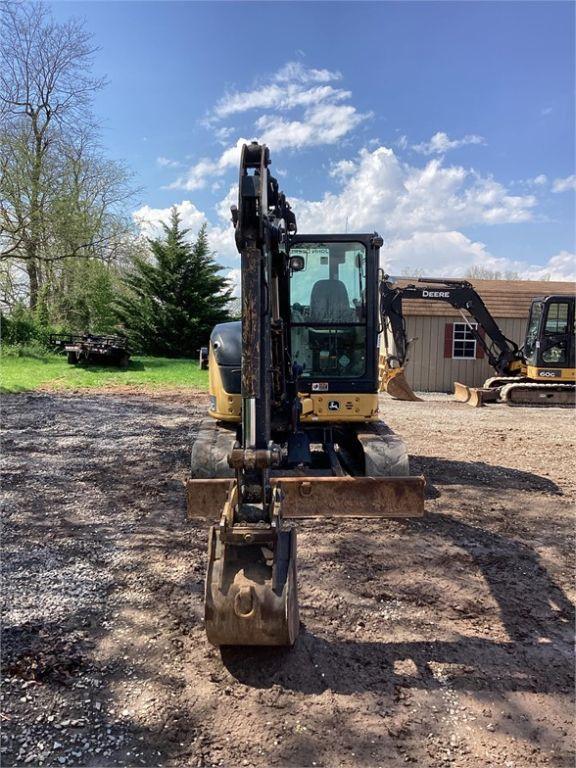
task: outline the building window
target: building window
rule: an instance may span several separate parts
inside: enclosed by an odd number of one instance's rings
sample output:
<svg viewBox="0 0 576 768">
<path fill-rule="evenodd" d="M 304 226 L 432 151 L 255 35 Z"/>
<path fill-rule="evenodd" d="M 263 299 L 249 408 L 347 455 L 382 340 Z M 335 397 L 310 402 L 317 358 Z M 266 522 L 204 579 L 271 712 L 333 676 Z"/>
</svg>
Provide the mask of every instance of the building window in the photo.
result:
<svg viewBox="0 0 576 768">
<path fill-rule="evenodd" d="M 453 323 L 453 335 L 452 358 L 461 359 L 475 359 L 477 355 L 476 352 L 476 340 L 469 326 L 465 323 Z M 478 325 L 472 322 L 470 325 L 475 329 Z"/>
</svg>

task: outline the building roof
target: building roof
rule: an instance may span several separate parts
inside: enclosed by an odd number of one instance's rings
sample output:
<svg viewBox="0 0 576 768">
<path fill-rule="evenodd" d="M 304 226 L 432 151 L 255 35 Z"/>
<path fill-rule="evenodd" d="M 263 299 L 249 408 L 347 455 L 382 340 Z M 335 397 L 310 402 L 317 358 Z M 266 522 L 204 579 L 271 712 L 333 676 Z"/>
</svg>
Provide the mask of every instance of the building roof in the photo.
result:
<svg viewBox="0 0 576 768">
<path fill-rule="evenodd" d="M 568 282 L 505 280 L 483 280 L 471 278 L 463 278 L 472 284 L 485 303 L 488 309 L 495 318 L 527 318 L 532 300 L 537 297 L 557 294 L 566 295 L 574 295 L 576 288 L 576 283 Z M 403 311 L 405 316 L 455 316 L 460 317 L 460 313 L 446 302 L 425 300 L 413 300 L 405 299 L 403 303 Z M 417 278 L 395 278 L 395 284 L 399 287 L 404 287 L 408 285 L 417 283 Z M 436 290 L 442 288 L 435 285 Z"/>
</svg>

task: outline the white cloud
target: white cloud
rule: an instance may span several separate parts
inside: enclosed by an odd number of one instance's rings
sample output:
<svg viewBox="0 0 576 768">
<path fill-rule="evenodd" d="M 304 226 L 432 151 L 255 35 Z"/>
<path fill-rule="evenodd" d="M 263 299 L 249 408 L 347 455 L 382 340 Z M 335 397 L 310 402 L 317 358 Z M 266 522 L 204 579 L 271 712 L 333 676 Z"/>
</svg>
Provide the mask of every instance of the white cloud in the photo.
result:
<svg viewBox="0 0 576 768">
<path fill-rule="evenodd" d="M 444 166 L 440 159 L 432 159 L 422 168 L 401 162 L 392 149 L 380 147 L 372 151 L 363 149 L 354 160 L 343 160 L 333 165 L 333 175 L 342 180 L 339 193 L 327 193 L 320 200 L 289 199 L 296 214 L 300 232 L 315 232 L 370 231 L 377 229 L 386 238 L 382 253 L 383 266 L 390 273 L 399 274 L 407 269 L 424 270 L 431 276 L 463 276 L 469 267 L 478 266 L 501 272 L 514 271 L 527 279 L 575 279 L 575 255 L 564 250 L 540 264 L 494 257 L 482 242 L 473 241 L 459 229 L 472 225 L 514 223 L 530 220 L 536 200 L 532 195 L 513 195 L 499 182 L 458 166 Z M 220 263 L 230 268 L 230 279 L 237 280 L 238 259 L 230 217 L 230 205 L 237 203 L 237 188 L 234 183 L 215 208 L 219 224 L 209 224 L 208 237 Z M 146 235 L 157 234 L 159 221 L 168 221 L 170 209 L 155 209 L 145 206 L 133 215 Z M 207 217 L 188 199 L 178 205 L 185 226 L 196 232 Z"/>
<path fill-rule="evenodd" d="M 266 115 L 259 118 L 256 122 L 256 127 L 260 132 L 258 140 L 272 147 L 277 151 L 287 148 L 301 148 L 305 146 L 311 146 L 336 143 L 368 117 L 368 115 L 358 113 L 354 107 L 349 105 L 321 104 L 305 111 L 303 120 L 288 121 L 282 118 L 272 115 Z"/>
<path fill-rule="evenodd" d="M 328 82 L 336 80 L 340 80 L 342 76 L 340 72 L 323 69 L 306 68 L 301 62 L 288 62 L 275 74 L 273 79 L 278 82 L 282 82 L 297 81 L 302 83 L 323 82 Z"/>
<path fill-rule="evenodd" d="M 216 120 L 220 120 L 229 116 L 255 109 L 270 109 L 284 111 L 299 107 L 305 107 L 325 101 L 340 101 L 350 98 L 351 93 L 326 84 L 341 79 L 341 74 L 324 69 L 305 68 L 300 62 L 289 62 L 264 82 L 250 90 L 227 93 L 218 101 L 207 120 L 208 124 Z"/>
<path fill-rule="evenodd" d="M 444 232 L 419 232 L 405 238 L 395 238 L 386 242 L 381 252 L 381 265 L 387 273 L 397 275 L 413 269 L 416 274 L 425 269 L 427 276 L 463 277 L 469 267 L 477 263 L 484 263 L 488 256 L 484 243 L 473 242 L 460 232 L 456 231 Z"/>
<path fill-rule="evenodd" d="M 234 132 L 233 128 L 229 126 L 220 126 L 220 127 L 213 129 L 215 136 L 219 143 L 225 146 L 228 142 Z"/>
<path fill-rule="evenodd" d="M 448 135 L 444 132 L 438 132 L 433 135 L 429 141 L 411 146 L 415 151 L 425 155 L 439 154 L 443 154 L 450 150 L 462 147 L 462 146 L 471 145 L 485 144 L 485 139 L 479 135 L 471 134 L 467 135 L 460 139 L 450 139 Z"/>
<path fill-rule="evenodd" d="M 558 193 L 576 190 L 576 175 L 571 175 L 565 178 L 558 178 L 554 180 L 552 187 L 552 192 Z"/>
<path fill-rule="evenodd" d="M 276 153 L 284 149 L 337 143 L 370 115 L 358 113 L 352 105 L 341 105 L 322 102 L 305 110 L 302 120 L 287 120 L 277 115 L 271 114 L 263 115 L 256 120 L 255 125 L 257 135 L 253 139 L 272 147 Z M 224 175 L 229 169 L 238 167 L 242 145 L 252 140 L 240 137 L 234 145 L 225 149 L 217 159 L 203 158 L 189 168 L 187 172 L 179 177 L 166 188 L 173 189 L 183 189 L 191 191 L 205 187 L 208 179 Z"/>
<path fill-rule="evenodd" d="M 516 272 L 522 280 L 541 280 L 546 279 L 562 281 L 576 281 L 576 257 L 574 253 L 563 251 L 551 257 L 542 265 L 535 265 L 525 261 L 494 257 L 487 249 L 484 243 L 472 241 L 459 231 L 447 231 L 445 232 L 419 232 L 407 238 L 399 238 L 386 242 L 381 252 L 381 264 L 384 270 L 390 274 L 397 275 L 413 270 L 417 274 L 424 270 L 428 277 L 464 277 L 469 269 L 476 266 L 503 273 Z"/>
<path fill-rule="evenodd" d="M 214 116 L 219 119 L 254 109 L 270 109 L 285 111 L 299 107 L 305 107 L 326 101 L 333 102 L 345 100 L 351 97 L 351 92 L 333 88 L 328 85 L 318 86 L 311 88 L 303 88 L 300 84 L 290 83 L 281 85 L 275 84 L 268 85 L 256 90 L 236 93 L 225 96 L 219 101 L 214 109 Z"/>
<path fill-rule="evenodd" d="M 351 160 L 342 160 L 331 164 L 329 175 L 334 178 L 344 179 L 354 173 L 357 167 L 355 162 Z"/>
<path fill-rule="evenodd" d="M 226 94 L 217 103 L 204 122 L 214 131 L 217 141 L 224 143 L 235 131 L 229 126 L 213 127 L 221 120 L 254 110 L 260 112 L 254 123 L 254 139 L 271 146 L 276 154 L 280 150 L 333 144 L 341 140 L 371 115 L 358 112 L 356 107 L 346 102 L 352 97 L 351 92 L 329 84 L 340 79 L 342 74 L 325 69 L 306 68 L 300 62 L 289 62 L 259 86 L 249 90 Z M 219 177 L 238 164 L 240 149 L 247 139 L 239 138 L 235 144 L 227 148 L 216 158 L 201 158 L 169 185 L 168 189 L 184 189 L 190 191 L 206 187 L 208 177 Z"/>
<path fill-rule="evenodd" d="M 520 274 L 528 274 L 529 279 L 548 279 L 562 281 L 576 281 L 576 253 L 563 250 L 557 254 L 549 258 L 547 262 L 542 266 L 530 266 L 526 273 Z"/>
<path fill-rule="evenodd" d="M 408 139 L 406 135 L 402 135 L 396 140 L 395 145 L 399 148 L 397 149 L 403 150 L 407 148 L 408 146 Z"/>
<path fill-rule="evenodd" d="M 300 231 L 342 232 L 347 220 L 349 231 L 369 231 L 375 228 L 394 237 L 404 236 L 419 231 L 446 231 L 477 224 L 515 223 L 530 220 L 536 200 L 532 195 L 511 195 L 505 187 L 490 177 L 485 177 L 459 166 L 444 166 L 439 159 L 430 160 L 423 168 L 402 163 L 391 148 L 381 147 L 373 151 L 363 150 L 358 155 L 354 172 L 345 180 L 339 193 L 327 193 L 318 201 L 292 200 L 298 219 Z"/>
<path fill-rule="evenodd" d="M 167 158 L 163 156 L 156 157 L 156 162 L 158 166 L 163 167 L 172 168 L 176 168 L 182 164 L 178 161 Z"/>
<path fill-rule="evenodd" d="M 215 178 L 223 175 L 228 170 L 239 166 L 240 157 L 242 146 L 247 143 L 250 143 L 251 139 L 239 138 L 235 144 L 223 151 L 219 158 L 212 160 L 209 158 L 204 158 L 191 166 L 185 174 L 179 177 L 166 188 L 171 189 L 183 189 L 191 191 L 205 187 L 208 178 Z"/>
<path fill-rule="evenodd" d="M 225 277 L 231 282 L 231 286 L 233 290 L 233 295 L 236 297 L 240 297 L 241 293 L 241 272 L 240 268 L 237 268 L 228 270 L 225 274 Z"/>
<path fill-rule="evenodd" d="M 573 254 L 563 251 L 549 258 L 543 266 L 493 257 L 483 243 L 473 241 L 462 232 L 469 226 L 518 223 L 532 220 L 537 198 L 532 194 L 514 194 L 490 175 L 444 161 L 447 152 L 464 146 L 485 144 L 484 138 L 473 133 L 454 139 L 444 132 L 438 132 L 425 142 L 410 147 L 425 157 L 414 163 L 403 162 L 393 149 L 372 140 L 356 156 L 331 163 L 327 173 L 339 182 L 340 191 L 325 194 L 315 200 L 295 199 L 288 189 L 288 197 L 297 215 L 299 232 L 379 231 L 387 238 L 382 254 L 390 271 L 397 273 L 406 267 L 425 270 L 431 274 L 461 276 L 470 266 L 481 265 L 498 271 L 516 271 L 528 277 L 548 275 L 562 280 L 573 273 Z M 339 87 L 340 73 L 328 70 L 307 68 L 299 62 L 290 62 L 254 88 L 224 95 L 216 104 L 207 121 L 223 148 L 212 157 L 201 157 L 168 187 L 191 191 L 207 187 L 214 192 L 228 188 L 226 195 L 215 207 L 217 223 L 208 223 L 208 237 L 220 263 L 225 265 L 233 282 L 238 279 L 238 259 L 230 217 L 230 205 L 237 202 L 237 187 L 229 182 L 236 176 L 242 145 L 255 139 L 270 146 L 275 160 L 281 150 L 339 144 L 369 117 L 350 103 L 351 93 Z M 159 222 L 169 218 L 169 209 L 153 209 L 145 205 L 134 216 L 145 233 L 157 233 Z M 207 217 L 189 199 L 178 204 L 184 221 L 194 234 Z M 253 139 L 239 138 L 233 143 L 231 137 L 241 135 L 226 120 L 253 112 Z M 545 173 L 517 184 L 527 193 L 549 184 Z M 576 177 L 555 180 L 551 188 L 558 192 L 574 188 Z M 395 141 L 396 151 L 410 148 L 408 138 L 402 134 Z M 173 167 L 169 158 L 157 158 L 161 167 Z"/>
<path fill-rule="evenodd" d="M 207 224 L 207 233 L 210 246 L 215 252 L 218 262 L 230 266 L 238 261 L 238 253 L 235 245 L 233 228 L 230 219 L 229 208 L 227 216 L 221 215 L 222 223 L 218 226 L 209 221 L 204 213 L 198 209 L 191 200 L 183 200 L 175 206 L 181 218 L 181 227 L 190 230 L 189 238 L 194 239 L 202 225 Z M 162 236 L 163 232 L 162 224 L 169 224 L 172 207 L 160 208 L 155 208 L 145 205 L 133 213 L 133 219 L 143 236 L 151 238 Z M 226 201 L 233 192 L 229 192 Z"/>
<path fill-rule="evenodd" d="M 146 204 L 133 213 L 133 218 L 143 235 L 152 238 L 162 235 L 163 230 L 162 224 L 170 224 L 171 208 L 152 208 Z M 196 207 L 190 200 L 185 200 L 175 206 L 181 218 L 181 224 L 182 228 L 191 229 L 191 235 L 196 234 L 200 228 L 206 221 L 206 217 L 204 213 L 196 208 Z"/>
<path fill-rule="evenodd" d="M 464 277 L 468 269 L 475 266 L 480 266 L 493 271 L 518 273 L 522 279 L 572 281 L 576 280 L 576 254 L 563 250 L 547 259 L 544 264 L 538 265 L 529 262 L 496 257 L 491 254 L 484 243 L 472 240 L 460 231 L 454 230 L 435 231 L 423 230 L 406 235 L 390 233 L 381 251 L 381 265 L 388 274 L 399 275 L 412 270 L 416 273 L 424 272 L 430 277 Z M 233 186 L 216 209 L 222 224 L 216 225 L 209 223 L 207 231 L 210 247 L 215 252 L 217 261 L 225 267 L 224 274 L 234 285 L 234 295 L 240 295 L 240 272 L 233 228 L 230 222 L 229 205 L 236 201 L 237 189 Z M 161 222 L 169 223 L 171 208 L 156 209 L 144 205 L 132 215 L 144 236 L 151 237 L 162 236 Z M 191 229 L 189 237 L 194 238 L 202 225 L 207 222 L 204 214 L 188 199 L 176 205 L 182 219 L 182 226 Z M 300 231 L 330 231 L 329 223 L 318 218 L 314 223 L 303 221 L 302 212 L 310 214 L 306 207 L 315 205 L 300 200 L 295 207 L 298 218 Z M 342 231 L 345 222 L 339 220 L 336 230 Z M 385 227 L 378 226 L 379 231 L 385 231 Z M 365 230 L 373 227 L 359 227 Z M 348 231 L 355 229 L 349 225 Z"/>
</svg>

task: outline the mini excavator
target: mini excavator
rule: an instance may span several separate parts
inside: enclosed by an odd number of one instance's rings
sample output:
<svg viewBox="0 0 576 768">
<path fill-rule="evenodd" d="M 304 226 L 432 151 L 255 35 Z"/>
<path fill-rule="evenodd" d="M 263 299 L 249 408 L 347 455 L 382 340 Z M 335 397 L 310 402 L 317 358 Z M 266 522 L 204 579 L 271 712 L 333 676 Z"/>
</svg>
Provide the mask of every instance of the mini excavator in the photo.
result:
<svg viewBox="0 0 576 768">
<path fill-rule="evenodd" d="M 379 252 L 383 240 L 376 234 L 312 235 L 297 234 L 296 216 L 269 170 L 270 158 L 268 147 L 252 142 L 241 150 L 238 204 L 231 209 L 236 245 L 241 257 L 241 321 L 217 325 L 212 331 L 208 352 L 210 393 L 209 416 L 202 421 L 192 449 L 191 476 L 187 483 L 189 516 L 216 519 L 210 529 L 205 594 L 205 624 L 208 640 L 215 646 L 238 645 L 291 646 L 299 631 L 296 560 L 296 532 L 289 520 L 310 517 L 416 517 L 424 515 L 424 478 L 410 475 L 405 444 L 378 418 Z"/>
<path fill-rule="evenodd" d="M 574 407 L 576 390 L 575 349 L 575 295 L 553 295 L 537 298 L 532 301 L 525 339 L 522 347 L 506 337 L 483 301 L 470 282 L 456 279 L 420 278 L 416 284 L 396 287 L 385 274 L 379 284 L 381 313 L 386 354 L 381 373 L 381 388 L 397 399 L 406 400 L 418 400 L 405 380 L 404 374 L 410 343 L 407 336 L 402 306 L 403 300 L 422 300 L 447 303 L 460 312 L 471 333 L 483 350 L 496 375 L 487 379 L 483 388 L 472 388 L 458 382 L 455 383 L 455 399 L 478 408 L 487 402 L 501 401 L 513 405 Z"/>
</svg>

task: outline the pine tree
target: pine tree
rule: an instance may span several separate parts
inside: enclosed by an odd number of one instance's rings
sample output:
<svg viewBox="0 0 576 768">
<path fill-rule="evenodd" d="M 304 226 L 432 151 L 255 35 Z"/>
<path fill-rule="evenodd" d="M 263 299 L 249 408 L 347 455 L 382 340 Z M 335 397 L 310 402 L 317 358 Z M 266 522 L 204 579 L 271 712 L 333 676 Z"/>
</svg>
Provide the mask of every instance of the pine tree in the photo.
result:
<svg viewBox="0 0 576 768">
<path fill-rule="evenodd" d="M 117 299 L 117 313 L 125 331 L 136 349 L 146 353 L 176 357 L 196 357 L 201 346 L 206 344 L 213 326 L 228 319 L 227 305 L 231 297 L 228 281 L 219 274 L 221 268 L 214 260 L 209 248 L 205 227 L 201 229 L 194 243 L 190 243 L 186 237 L 189 230 L 180 228 L 180 215 L 173 207 L 169 226 L 163 223 L 164 237 L 149 240 L 152 259 L 140 255 L 134 258 L 132 271 L 124 278 L 125 294 Z"/>
</svg>

